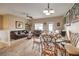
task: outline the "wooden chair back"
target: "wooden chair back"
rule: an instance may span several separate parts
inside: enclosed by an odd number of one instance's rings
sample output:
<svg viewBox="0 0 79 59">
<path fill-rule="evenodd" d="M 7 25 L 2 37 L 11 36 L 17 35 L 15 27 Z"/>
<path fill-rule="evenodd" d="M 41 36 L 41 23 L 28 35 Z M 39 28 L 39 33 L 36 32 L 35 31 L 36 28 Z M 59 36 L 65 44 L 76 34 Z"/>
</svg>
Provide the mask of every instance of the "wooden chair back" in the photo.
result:
<svg viewBox="0 0 79 59">
<path fill-rule="evenodd" d="M 75 46 L 76 46 L 79 40 L 79 33 L 75 33 L 69 32 L 70 36 L 70 40 L 72 45 Z"/>
</svg>

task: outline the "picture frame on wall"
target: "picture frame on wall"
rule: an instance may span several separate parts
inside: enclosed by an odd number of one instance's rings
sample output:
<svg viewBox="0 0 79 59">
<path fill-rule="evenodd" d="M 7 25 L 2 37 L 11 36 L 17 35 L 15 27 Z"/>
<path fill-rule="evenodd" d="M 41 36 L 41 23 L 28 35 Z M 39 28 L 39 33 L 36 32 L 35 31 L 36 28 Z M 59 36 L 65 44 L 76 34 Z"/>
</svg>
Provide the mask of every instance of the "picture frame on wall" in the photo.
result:
<svg viewBox="0 0 79 59">
<path fill-rule="evenodd" d="M 15 24 L 16 28 L 19 29 L 23 28 L 23 22 L 20 21 L 16 21 Z"/>
<path fill-rule="evenodd" d="M 58 21 L 57 26 L 60 26 L 60 23 Z"/>
</svg>

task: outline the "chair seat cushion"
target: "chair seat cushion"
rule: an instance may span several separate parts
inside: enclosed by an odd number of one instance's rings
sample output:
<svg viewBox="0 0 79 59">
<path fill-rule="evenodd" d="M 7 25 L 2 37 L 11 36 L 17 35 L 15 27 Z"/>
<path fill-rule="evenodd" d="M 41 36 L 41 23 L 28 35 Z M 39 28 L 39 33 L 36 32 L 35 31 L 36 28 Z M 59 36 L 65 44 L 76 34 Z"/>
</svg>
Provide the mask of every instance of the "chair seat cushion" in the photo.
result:
<svg viewBox="0 0 79 59">
<path fill-rule="evenodd" d="M 54 51 L 51 51 L 47 49 L 43 49 L 43 52 L 48 55 L 54 55 Z"/>
</svg>

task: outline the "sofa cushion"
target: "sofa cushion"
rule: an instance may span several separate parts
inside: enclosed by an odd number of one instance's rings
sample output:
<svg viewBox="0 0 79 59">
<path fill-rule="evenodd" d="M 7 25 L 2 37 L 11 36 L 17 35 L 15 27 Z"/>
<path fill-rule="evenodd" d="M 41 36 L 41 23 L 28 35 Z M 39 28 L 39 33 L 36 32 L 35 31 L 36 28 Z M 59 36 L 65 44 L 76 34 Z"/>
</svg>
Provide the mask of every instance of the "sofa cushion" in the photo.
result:
<svg viewBox="0 0 79 59">
<path fill-rule="evenodd" d="M 17 30 L 16 32 L 14 32 L 15 35 L 19 35 L 18 34 Z"/>
</svg>

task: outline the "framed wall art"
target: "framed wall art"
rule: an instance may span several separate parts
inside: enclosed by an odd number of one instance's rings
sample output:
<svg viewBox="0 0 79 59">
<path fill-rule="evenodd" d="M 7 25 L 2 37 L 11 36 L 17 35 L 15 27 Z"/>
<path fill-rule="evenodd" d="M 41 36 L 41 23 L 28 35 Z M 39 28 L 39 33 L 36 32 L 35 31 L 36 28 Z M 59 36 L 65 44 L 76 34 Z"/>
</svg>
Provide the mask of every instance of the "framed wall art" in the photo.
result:
<svg viewBox="0 0 79 59">
<path fill-rule="evenodd" d="M 23 22 L 19 21 L 16 21 L 15 24 L 16 28 L 20 29 L 23 28 Z"/>
</svg>

